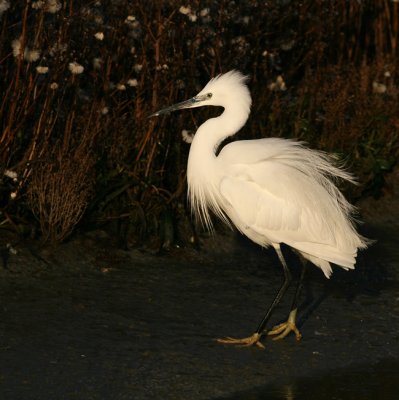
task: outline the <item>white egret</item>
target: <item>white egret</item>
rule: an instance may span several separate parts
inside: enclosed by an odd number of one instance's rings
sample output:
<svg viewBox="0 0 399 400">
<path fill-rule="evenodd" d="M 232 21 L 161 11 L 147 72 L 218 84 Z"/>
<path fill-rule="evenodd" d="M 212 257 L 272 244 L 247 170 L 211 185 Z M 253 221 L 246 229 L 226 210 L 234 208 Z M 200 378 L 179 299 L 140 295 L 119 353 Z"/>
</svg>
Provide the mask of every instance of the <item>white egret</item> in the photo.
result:
<svg viewBox="0 0 399 400">
<path fill-rule="evenodd" d="M 285 292 L 291 280 L 291 275 L 280 248 L 281 243 L 288 245 L 303 258 L 304 266 L 307 259 L 321 269 L 328 279 L 332 273 L 331 262 L 347 270 L 354 268 L 357 251 L 367 246 L 367 241 L 356 232 L 351 217 L 353 209 L 333 182 L 338 178 L 353 182 L 352 176 L 336 165 L 333 158 L 325 153 L 307 148 L 299 141 L 276 138 L 236 141 L 225 145 L 216 156 L 217 149 L 224 139 L 236 133 L 246 122 L 250 113 L 251 97 L 246 84 L 246 77 L 234 70 L 214 78 L 194 97 L 156 112 L 151 116 L 156 116 L 176 110 L 204 106 L 220 106 L 225 109 L 218 117 L 209 119 L 198 128 L 191 145 L 187 166 L 188 196 L 193 212 L 207 227 L 212 228 L 210 211 L 227 223 L 234 226 L 251 240 L 263 247 L 273 246 L 283 267 L 285 279 L 272 304 L 253 335 L 243 339 L 225 338 L 217 341 L 246 346 L 254 344 L 263 348 L 259 338 L 265 333 L 265 327 L 274 308 Z M 301 284 L 299 284 L 287 322 L 274 327 L 268 334 L 278 339 L 285 337 L 290 331 L 294 331 L 298 340 L 301 336 L 295 324 L 297 309 L 297 299 Z"/>
</svg>

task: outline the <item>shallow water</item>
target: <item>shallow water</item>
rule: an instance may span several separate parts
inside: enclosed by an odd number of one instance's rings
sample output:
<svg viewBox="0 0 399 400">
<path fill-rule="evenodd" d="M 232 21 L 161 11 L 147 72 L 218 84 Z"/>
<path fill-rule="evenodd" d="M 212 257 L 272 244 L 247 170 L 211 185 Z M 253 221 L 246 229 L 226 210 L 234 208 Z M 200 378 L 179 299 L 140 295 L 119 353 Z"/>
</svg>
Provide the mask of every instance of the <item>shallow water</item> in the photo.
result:
<svg viewBox="0 0 399 400">
<path fill-rule="evenodd" d="M 372 366 L 356 366 L 348 369 L 344 369 L 336 371 L 329 371 L 324 375 L 302 378 L 298 378 L 284 382 L 258 387 L 245 392 L 240 392 L 228 397 L 218 398 L 221 400 L 236 400 L 240 399 L 251 400 L 300 400 L 304 399 L 333 400 L 352 400 L 357 399 L 361 400 L 378 399 L 397 399 L 399 396 L 399 362 L 396 360 L 384 360 Z"/>
<path fill-rule="evenodd" d="M 298 316 L 298 325 L 304 337 L 299 343 L 291 335 L 283 341 L 274 342 L 268 337 L 261 338 L 266 350 L 225 346 L 216 343 L 214 338 L 228 335 L 242 337 L 252 332 L 281 283 L 282 274 L 276 254 L 219 237 L 213 238 L 209 245 L 220 246 L 220 252 L 198 252 L 188 249 L 176 255 L 155 256 L 144 252 L 118 250 L 111 246 L 109 237 L 98 232 L 64 244 L 52 252 L 42 252 L 38 258 L 27 247 L 18 249 L 18 254 L 10 258 L 9 269 L 0 271 L 0 400 L 109 400 L 133 400 L 297 399 L 397 399 L 399 390 L 399 280 L 397 235 L 387 230 L 387 236 L 358 258 L 356 271 L 346 272 L 337 268 L 329 281 L 315 268 L 309 270 Z M 270 326 L 286 318 L 294 286 L 273 315 Z M 294 272 L 298 261 L 288 253 L 287 258 Z M 384 237 L 382 233 L 371 237 Z"/>
</svg>

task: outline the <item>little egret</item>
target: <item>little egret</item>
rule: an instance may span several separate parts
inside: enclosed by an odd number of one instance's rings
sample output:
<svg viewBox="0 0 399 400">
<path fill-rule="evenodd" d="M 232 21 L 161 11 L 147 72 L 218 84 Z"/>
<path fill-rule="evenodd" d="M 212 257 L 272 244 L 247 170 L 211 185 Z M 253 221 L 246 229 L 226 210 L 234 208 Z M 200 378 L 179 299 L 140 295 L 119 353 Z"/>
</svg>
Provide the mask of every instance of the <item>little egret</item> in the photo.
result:
<svg viewBox="0 0 399 400">
<path fill-rule="evenodd" d="M 326 277 L 330 277 L 332 270 L 330 262 L 347 270 L 354 268 L 357 251 L 367 246 L 367 240 L 356 232 L 351 218 L 354 208 L 346 200 L 335 184 L 337 178 L 353 182 L 352 176 L 336 165 L 332 157 L 323 152 L 309 149 L 298 141 L 276 138 L 236 141 L 225 145 L 216 156 L 218 148 L 224 139 L 236 133 L 246 122 L 250 113 L 251 97 L 246 84 L 246 77 L 234 70 L 213 78 L 195 97 L 158 111 L 150 116 L 157 116 L 176 110 L 205 106 L 222 106 L 224 110 L 220 116 L 205 121 L 198 129 L 191 144 L 187 168 L 188 196 L 193 212 L 205 226 L 212 229 L 210 211 L 228 224 L 232 225 L 254 242 L 264 247 L 273 246 L 283 267 L 284 281 L 269 309 L 253 335 L 242 339 L 230 338 L 218 339 L 219 342 L 245 346 L 256 345 L 263 348 L 260 338 L 266 333 L 265 328 L 273 310 L 284 294 L 290 283 L 291 275 L 280 247 L 283 242 L 300 255 L 303 262 L 302 272 L 287 322 L 280 324 L 267 333 L 280 340 L 293 330 L 298 340 L 302 337 L 296 326 L 297 300 L 305 269 L 307 259 L 322 270 Z"/>
</svg>

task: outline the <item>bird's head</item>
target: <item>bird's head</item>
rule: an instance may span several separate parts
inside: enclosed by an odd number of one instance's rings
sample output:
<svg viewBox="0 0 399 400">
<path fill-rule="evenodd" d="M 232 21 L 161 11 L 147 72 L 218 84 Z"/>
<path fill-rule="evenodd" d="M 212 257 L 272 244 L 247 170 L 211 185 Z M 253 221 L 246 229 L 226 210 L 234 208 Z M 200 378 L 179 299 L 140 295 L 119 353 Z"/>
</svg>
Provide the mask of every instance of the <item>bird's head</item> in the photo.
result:
<svg viewBox="0 0 399 400">
<path fill-rule="evenodd" d="M 157 116 L 177 110 L 205 106 L 220 106 L 226 108 L 235 104 L 240 104 L 240 106 L 245 108 L 248 113 L 251 105 L 251 96 L 246 84 L 247 77 L 238 71 L 233 70 L 211 79 L 203 89 L 195 96 L 187 100 L 162 109 L 149 116 Z"/>
</svg>

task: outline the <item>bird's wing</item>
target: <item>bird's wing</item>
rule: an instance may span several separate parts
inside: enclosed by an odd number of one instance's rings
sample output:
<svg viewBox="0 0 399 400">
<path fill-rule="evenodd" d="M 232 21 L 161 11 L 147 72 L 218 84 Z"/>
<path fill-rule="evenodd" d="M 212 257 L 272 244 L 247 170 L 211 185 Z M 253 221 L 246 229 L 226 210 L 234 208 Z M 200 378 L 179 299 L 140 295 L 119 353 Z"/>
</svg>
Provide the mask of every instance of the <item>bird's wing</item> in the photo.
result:
<svg viewBox="0 0 399 400">
<path fill-rule="evenodd" d="M 322 268 L 327 276 L 331 271 L 327 263 L 323 266 L 320 260 L 329 261 L 347 268 L 353 268 L 357 249 L 367 245 L 356 232 L 350 218 L 351 208 L 335 185 L 332 178 L 337 177 L 350 181 L 352 177 L 344 171 L 333 166 L 325 155 L 305 148 L 300 143 L 278 139 L 262 139 L 258 140 L 232 143 L 223 148 L 218 158 L 224 175 L 220 180 L 220 192 L 224 203 L 223 208 L 225 212 L 239 229 L 257 243 L 265 245 L 273 243 L 285 243 L 300 251 L 314 263 Z"/>
<path fill-rule="evenodd" d="M 230 210 L 234 210 L 235 215 L 239 222 L 241 229 L 250 228 L 259 234 L 279 242 L 316 241 L 328 244 L 334 244 L 333 234 L 329 231 L 329 225 L 324 224 L 324 213 L 323 209 L 325 201 L 324 197 L 328 198 L 327 193 L 314 182 L 300 172 L 288 166 L 272 160 L 249 165 L 237 164 L 220 182 L 220 191 Z"/>
</svg>

